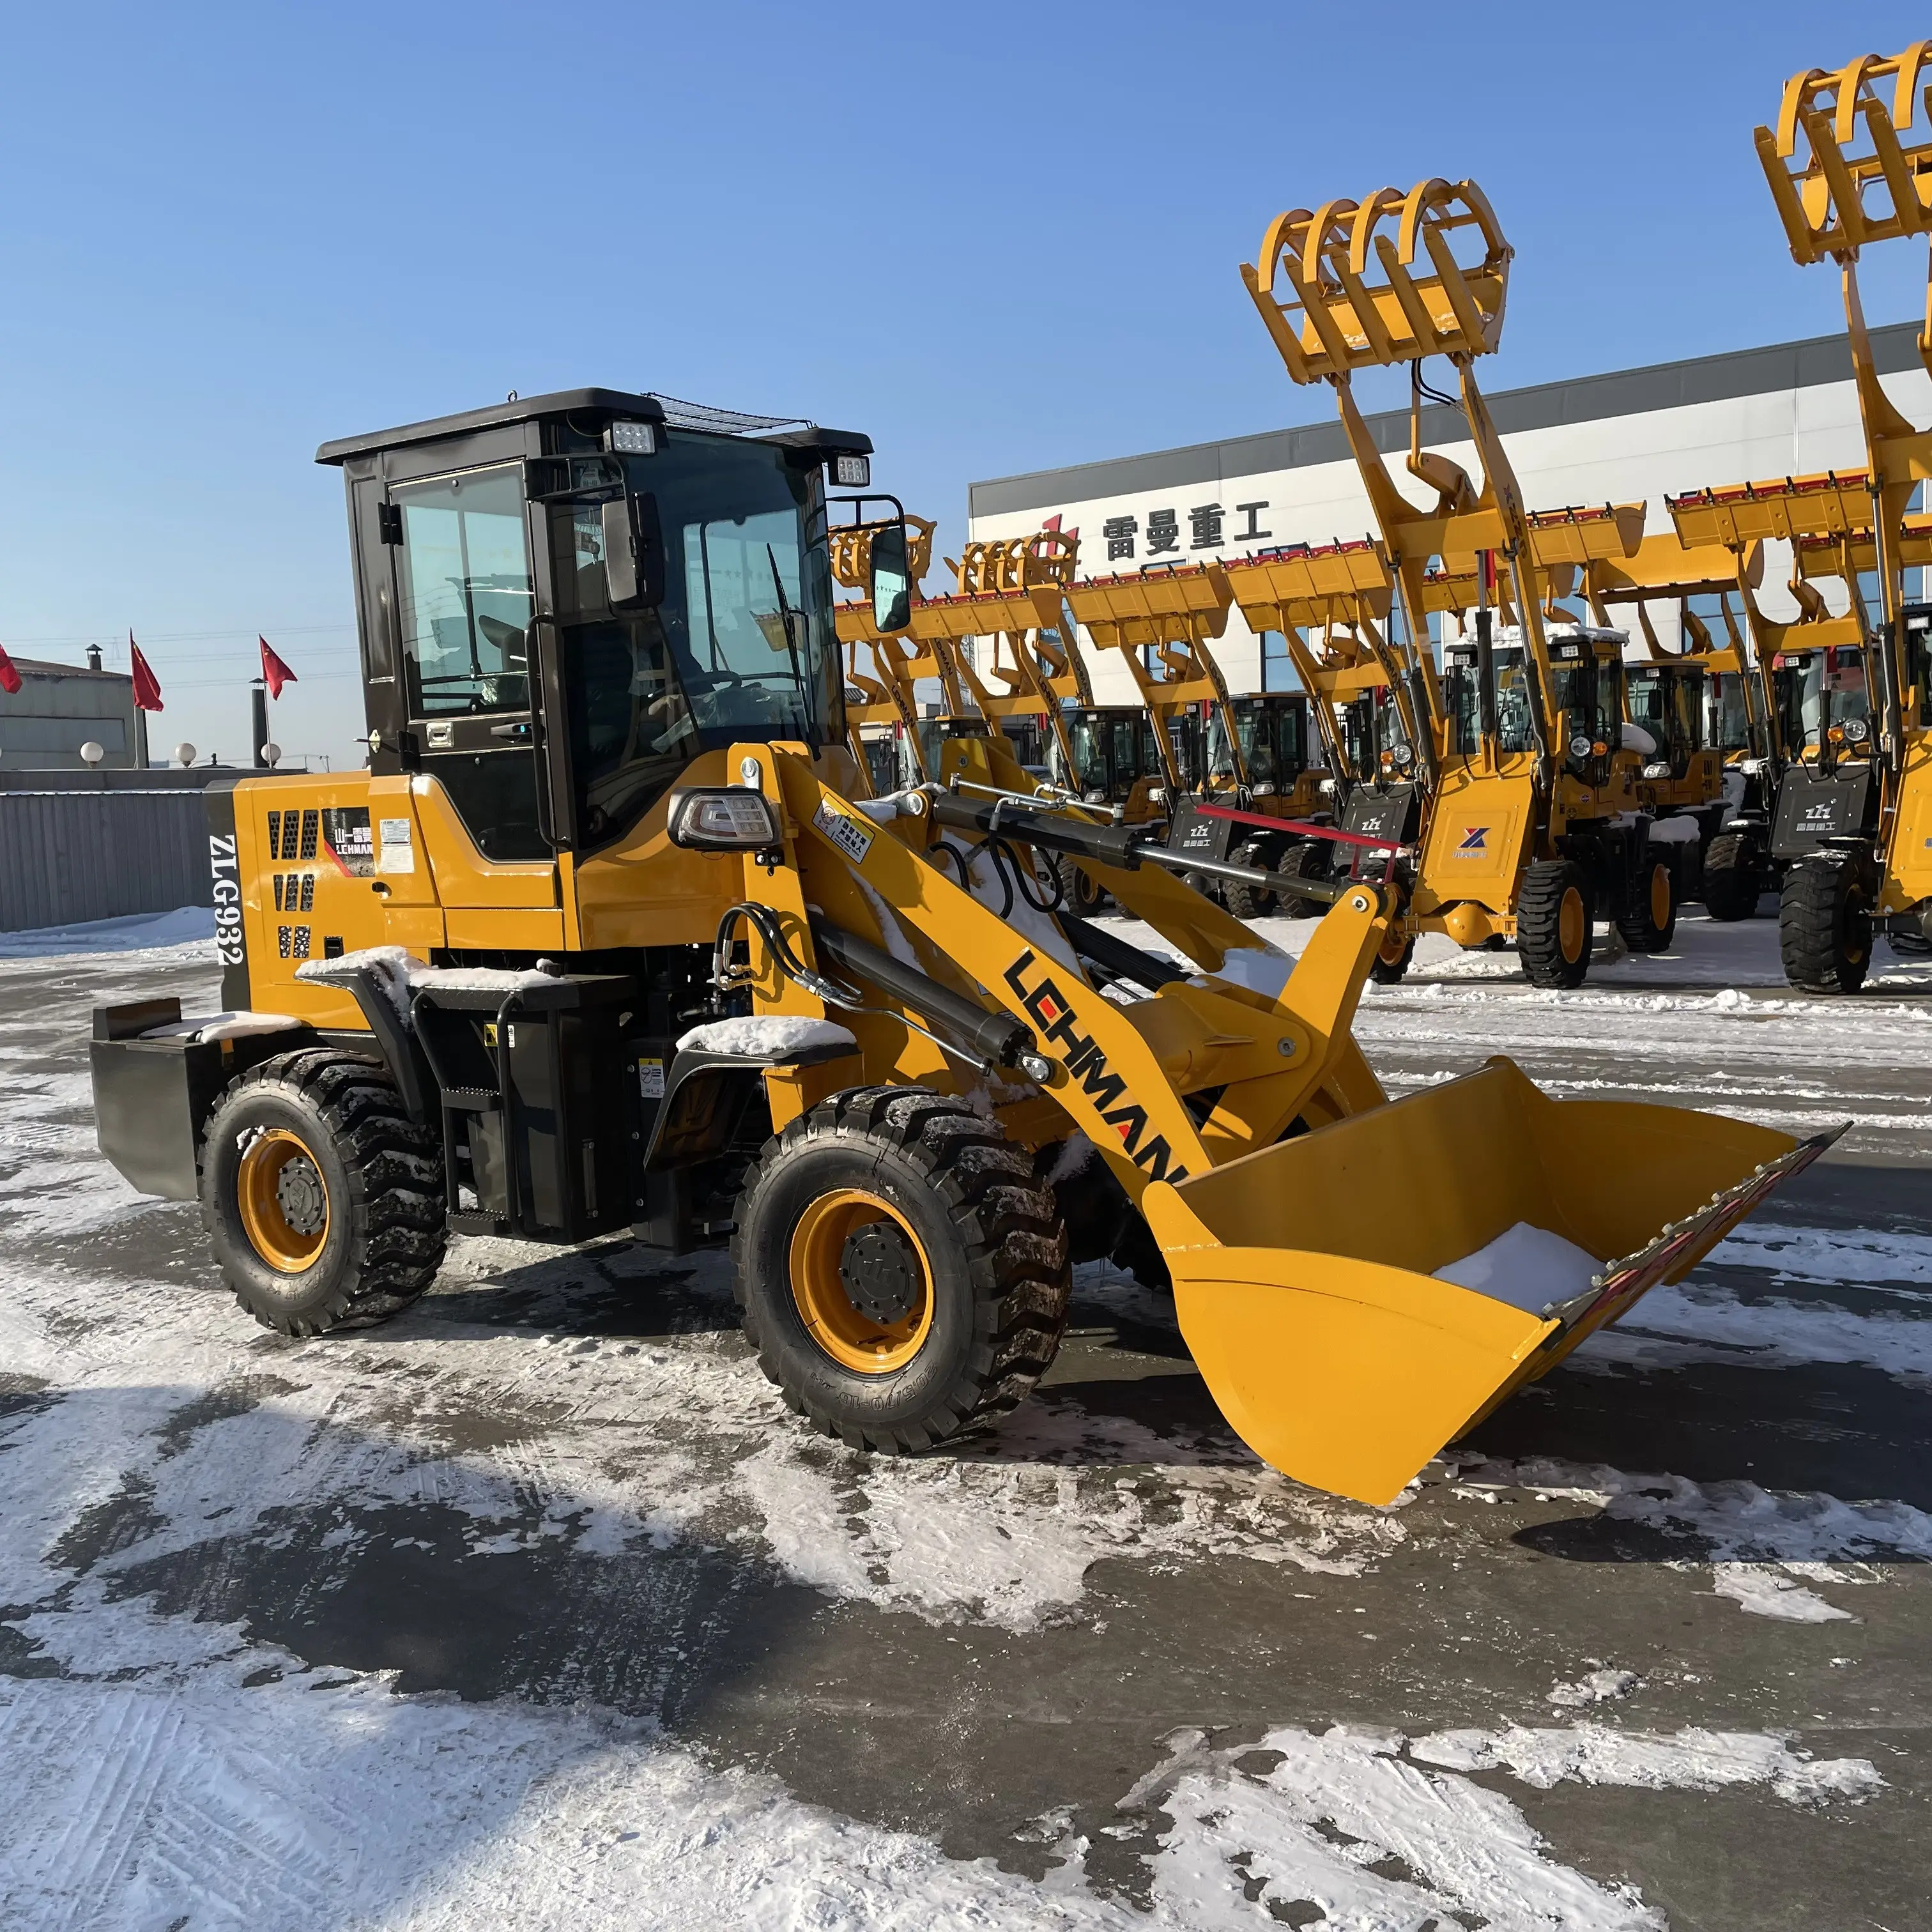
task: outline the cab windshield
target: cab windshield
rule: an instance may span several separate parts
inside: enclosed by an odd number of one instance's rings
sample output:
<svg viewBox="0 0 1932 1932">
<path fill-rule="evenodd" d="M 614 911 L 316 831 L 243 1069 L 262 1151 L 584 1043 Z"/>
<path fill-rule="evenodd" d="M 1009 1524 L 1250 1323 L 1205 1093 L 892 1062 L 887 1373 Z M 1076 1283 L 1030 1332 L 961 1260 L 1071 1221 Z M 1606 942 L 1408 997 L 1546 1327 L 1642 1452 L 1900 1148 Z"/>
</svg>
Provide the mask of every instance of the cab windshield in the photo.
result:
<svg viewBox="0 0 1932 1932">
<path fill-rule="evenodd" d="M 1704 690 L 1703 742 L 1706 746 L 1726 755 L 1750 751 L 1751 746 L 1750 717 L 1744 674 L 1720 672 L 1707 680 Z"/>
<path fill-rule="evenodd" d="M 1217 705 L 1210 714 L 1204 733 L 1204 776 L 1210 787 L 1224 787 L 1234 783 L 1237 769 L 1234 743 L 1220 709 Z"/>
<path fill-rule="evenodd" d="M 570 501 L 550 506 L 551 562 L 557 616 L 562 628 L 574 776 L 585 834 L 592 842 L 618 832 L 664 792 L 697 754 L 742 740 L 800 740 L 814 748 L 843 736 L 843 701 L 818 469 L 790 464 L 780 447 L 674 430 L 656 456 L 625 459 L 631 489 L 638 495 L 646 545 L 659 545 L 663 595 L 654 608 L 618 614 L 610 608 L 600 502 Z"/>
<path fill-rule="evenodd" d="M 1305 712 L 1298 702 L 1286 704 L 1237 700 L 1238 726 L 1240 745 L 1250 780 L 1256 785 L 1292 784 L 1306 764 Z"/>
<path fill-rule="evenodd" d="M 1112 782 L 1108 754 L 1108 737 L 1111 728 L 1110 721 L 1076 712 L 1067 718 L 1067 733 L 1074 761 L 1074 769 L 1065 781 L 1070 790 L 1111 795 Z"/>
<path fill-rule="evenodd" d="M 1781 740 L 1789 755 L 1817 748 L 1828 711 L 1829 723 L 1839 724 L 1870 717 L 1863 652 L 1855 646 L 1840 646 L 1780 656 L 1774 660 L 1772 676 Z"/>
<path fill-rule="evenodd" d="M 1378 776 L 1407 770 L 1412 760 L 1400 711 L 1387 687 L 1377 687 L 1365 692 L 1341 708 L 1340 714 L 1346 760 L 1351 775 L 1359 781 L 1372 781 Z"/>
<path fill-rule="evenodd" d="M 1534 746 L 1530 710 L 1530 685 L 1521 646 L 1492 648 L 1499 752 L 1504 754 L 1527 752 Z M 1452 662 L 1444 674 L 1444 701 L 1454 731 L 1458 755 L 1474 755 L 1480 742 L 1480 710 L 1478 674 L 1474 665 Z"/>
<path fill-rule="evenodd" d="M 1646 734 L 1654 749 L 1647 753 L 1640 742 L 1634 748 L 1646 758 L 1668 760 L 1673 777 L 1684 776 L 1693 755 L 1701 748 L 1703 674 L 1688 667 L 1646 664 L 1632 667 L 1628 673 L 1630 720 Z"/>
</svg>

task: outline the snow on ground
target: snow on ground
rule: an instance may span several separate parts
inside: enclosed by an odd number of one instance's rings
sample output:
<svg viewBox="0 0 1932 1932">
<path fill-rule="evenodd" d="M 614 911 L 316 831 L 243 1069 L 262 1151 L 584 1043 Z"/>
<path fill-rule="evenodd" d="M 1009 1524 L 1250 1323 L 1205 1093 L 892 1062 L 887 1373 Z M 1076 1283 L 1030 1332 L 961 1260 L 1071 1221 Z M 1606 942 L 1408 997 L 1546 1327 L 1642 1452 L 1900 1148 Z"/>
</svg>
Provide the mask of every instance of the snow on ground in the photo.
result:
<svg viewBox="0 0 1932 1932">
<path fill-rule="evenodd" d="M 196 941 L 212 941 L 214 929 L 213 910 L 209 908 L 189 907 L 163 914 L 138 915 L 52 928 L 0 931 L 0 959 L 52 958 L 100 952 L 123 952 L 187 946 Z"/>
<path fill-rule="evenodd" d="M 1513 1796 L 1556 1786 L 1759 1792 L 1769 1804 L 1842 1808 L 1881 1792 L 1871 1761 L 1808 1754 L 1773 1731 L 1639 1726 L 1635 1672 L 1604 1664 L 1549 1693 L 1574 1724 L 1374 1730 L 1259 1720 L 1242 1744 L 1183 1730 L 1120 1797 L 1116 1838 L 1144 1874 L 1135 1898 L 1114 1891 L 1067 1812 L 1042 1814 L 1030 1838 L 1055 1860 L 1042 1883 L 794 1798 L 774 1778 L 703 1756 L 642 1719 L 586 1703 L 401 1694 L 384 1674 L 316 1666 L 242 1624 L 163 1608 L 148 1577 L 215 1540 L 292 1550 L 316 1522 L 334 1550 L 395 1537 L 386 1512 L 432 1504 L 464 1523 L 464 1562 L 566 1546 L 595 1558 L 648 1549 L 728 1550 L 836 1601 L 940 1628 L 1012 1633 L 1086 1618 L 1096 1562 L 1172 1572 L 1229 1558 L 1321 1578 L 1364 1576 L 1414 1546 L 1409 1507 L 1372 1511 L 1312 1494 L 1262 1468 L 1224 1429 L 1136 1423 L 1050 1390 L 960 1454 L 891 1462 L 805 1435 L 744 1358 L 717 1257 L 666 1263 L 614 1249 L 547 1260 L 507 1244 L 459 1243 L 438 1297 L 387 1328 L 303 1344 L 268 1337 L 154 1261 L 179 1238 L 182 1210 L 139 1201 L 94 1153 L 82 1063 L 16 1006 L 0 1022 L 0 1595 L 21 1675 L 0 1676 L 0 1749 L 10 1798 L 0 1815 L 0 1922 L 57 1928 L 382 1927 L 1237 1928 L 1287 1920 L 1379 1932 L 1480 1920 L 1501 1932 L 1634 1932 L 1666 1923 L 1638 1892 L 1565 1864 Z M 1448 1052 L 1601 1051 L 1622 1057 L 1615 1085 L 1713 1103 L 1714 1076 L 1666 1073 L 1673 1054 L 1718 1051 L 1744 1111 L 1909 1112 L 1890 1070 L 1923 1066 L 1932 1004 L 1888 997 L 1834 1007 L 1698 990 L 1543 994 L 1493 976 L 1504 956 L 1480 955 L 1483 973 L 1372 993 L 1360 1032 L 1398 1092 Z M 1932 1560 L 1932 1519 L 1913 1505 L 1544 1460 L 1490 1462 L 1453 1454 L 1430 1492 L 1449 1510 L 1509 1490 L 1570 1502 L 1682 1541 L 1683 1585 L 1789 1624 L 1851 1618 L 1826 1591 L 1879 1594 L 1899 1564 Z M 1575 1366 L 1608 1376 L 1696 1358 L 1761 1368 L 1853 1363 L 1910 1382 L 1932 1372 L 1916 1307 L 1932 1279 L 1932 1238 L 1758 1222 L 1740 1231 L 1682 1288 L 1653 1293 L 1629 1326 L 1592 1340 Z M 206 941 L 164 921 L 0 939 L 1 983 L 54 965 L 75 996 L 124 997 L 154 965 L 206 958 Z M 590 1267 L 620 1294 L 668 1294 L 680 1313 L 656 1341 L 565 1331 L 437 1308 L 472 1286 L 541 1298 Z M 1168 1306 L 1103 1268 L 1082 1271 L 1082 1306 L 1171 1330 Z M 1264 921 L 1273 944 L 1298 952 L 1309 922 Z"/>
</svg>

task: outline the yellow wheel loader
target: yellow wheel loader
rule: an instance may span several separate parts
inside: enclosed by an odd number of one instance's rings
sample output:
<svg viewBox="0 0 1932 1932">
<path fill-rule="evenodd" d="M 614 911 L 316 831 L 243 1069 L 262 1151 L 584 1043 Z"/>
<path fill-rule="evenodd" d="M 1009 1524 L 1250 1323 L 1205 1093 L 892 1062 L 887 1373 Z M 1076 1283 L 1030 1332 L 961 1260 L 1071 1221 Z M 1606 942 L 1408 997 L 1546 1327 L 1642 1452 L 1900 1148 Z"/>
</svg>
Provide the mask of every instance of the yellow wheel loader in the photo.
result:
<svg viewBox="0 0 1932 1932">
<path fill-rule="evenodd" d="M 1267 890 L 1242 884 L 1210 868 L 1228 862 L 1270 871 L 1280 862 L 1296 874 L 1312 855 L 1312 875 L 1326 875 L 1326 854 L 1304 852 L 1305 836 L 1276 830 L 1302 787 L 1306 730 L 1291 698 L 1236 700 L 1208 644 L 1223 634 L 1234 598 L 1231 578 L 1219 562 L 1146 566 L 1141 572 L 1074 581 L 1066 589 L 1068 610 L 1096 646 L 1119 652 L 1144 703 L 1162 768 L 1162 802 L 1169 818 L 1171 844 L 1204 862 L 1192 874 L 1193 884 L 1244 919 L 1273 910 L 1277 902 Z M 1283 798 L 1279 773 L 1284 724 L 1298 763 L 1291 793 Z M 1258 794 L 1250 758 L 1258 751 L 1276 774 Z"/>
<path fill-rule="evenodd" d="M 1720 544 L 1688 549 L 1673 532 L 1646 538 L 1630 556 L 1594 559 L 1583 570 L 1584 590 L 1598 625 L 1608 627 L 1634 611 L 1644 654 L 1625 657 L 1621 741 L 1640 761 L 1636 789 L 1642 808 L 1653 815 L 1650 839 L 1673 864 L 1678 901 L 1704 901 L 1707 856 L 1744 800 L 1746 775 L 1732 764 L 1765 757 L 1768 732 L 1748 645 L 1730 600 L 1734 591 L 1752 592 L 1762 578 L 1762 545 L 1748 544 L 1741 560 Z M 1652 603 L 1676 604 L 1681 646 L 1675 652 L 1664 649 L 1649 611 Z M 1710 868 L 1720 918 L 1730 912 L 1736 880 L 1736 868 Z M 1724 628 L 1721 643 L 1695 604 L 1703 602 Z M 1626 935 L 1635 947 L 1649 929 L 1642 925 Z M 1736 722 L 1726 730 L 1727 707 Z"/>
<path fill-rule="evenodd" d="M 1813 851 L 1790 865 L 1780 885 L 1780 944 L 1788 978 L 1816 992 L 1854 991 L 1864 980 L 1876 932 L 1910 952 L 1932 950 L 1932 604 L 1907 597 L 1907 550 L 1916 534 L 1910 511 L 1932 472 L 1932 429 L 1916 428 L 1880 382 L 1860 298 L 1856 264 L 1864 248 L 1889 241 L 1932 236 L 1932 214 L 1922 184 L 1932 164 L 1932 108 L 1926 98 L 1932 42 L 1919 41 L 1894 57 L 1864 56 L 1834 71 L 1814 70 L 1792 76 L 1784 92 L 1776 127 L 1756 130 L 1756 146 L 1795 260 L 1802 266 L 1829 260 L 1838 264 L 1868 464 L 1864 532 L 1875 594 L 1867 610 L 1856 566 L 1848 568 L 1852 614 L 1864 628 L 1869 711 L 1866 740 L 1876 783 L 1861 822 L 1834 825 Z M 1843 800 L 1833 794 L 1814 801 L 1821 824 Z M 1920 336 L 1921 356 L 1932 372 L 1932 329 Z M 1852 718 L 1840 728 L 1850 744 Z"/>
<path fill-rule="evenodd" d="M 102 1148 L 141 1191 L 200 1202 L 217 1262 L 246 1312 L 300 1336 L 392 1317 L 431 1286 L 452 1230 L 560 1244 L 626 1234 L 673 1252 L 730 1242 L 746 1333 L 761 1369 L 808 1424 L 859 1448 L 926 1450 L 1020 1402 L 1053 1358 L 1066 1321 L 1070 1264 L 1130 1220 L 1171 1271 L 1181 1332 L 1228 1420 L 1260 1456 L 1300 1480 L 1375 1504 L 1395 1498 L 1431 1456 L 1660 1280 L 1673 1280 L 1823 1144 L 1689 1110 L 1545 1097 L 1508 1060 L 1389 1103 L 1350 1034 L 1359 988 L 1399 908 L 1393 884 L 1344 881 L 1298 961 L 1274 952 L 1175 875 L 1196 862 L 1077 805 L 1040 802 L 998 738 L 948 741 L 935 782 L 868 799 L 845 738 L 824 475 L 864 488 L 869 446 L 862 437 L 583 388 L 326 444 L 347 485 L 369 734 L 366 772 L 240 778 L 208 790 L 224 1012 L 184 1017 L 172 998 L 98 1009 L 91 1058 Z M 1074 856 L 1190 967 L 1034 898 L 1042 860 Z M 900 628 L 908 592 L 902 536 L 872 544 L 875 628 Z"/>
<path fill-rule="evenodd" d="M 1764 892 L 1777 892 L 1792 866 L 1829 848 L 1828 839 L 1874 834 L 1880 808 L 1867 700 L 1868 626 L 1855 597 L 1834 614 L 1813 579 L 1842 574 L 1841 547 L 1862 536 L 1869 550 L 1870 484 L 1864 472 L 1826 472 L 1696 490 L 1665 500 L 1681 540 L 1687 547 L 1720 545 L 1730 554 L 1750 644 L 1751 676 L 1744 687 L 1753 753 L 1738 764 L 1738 797 L 1705 854 L 1705 903 L 1713 919 L 1730 921 L 1752 916 Z M 1795 563 L 1789 589 L 1799 609 L 1795 620 L 1773 620 L 1759 601 L 1763 545 L 1774 540 L 1790 547 Z M 1863 974 L 1847 955 L 1846 968 Z"/>
<path fill-rule="evenodd" d="M 1245 621 L 1255 634 L 1280 634 L 1320 736 L 1325 770 L 1305 773 L 1293 799 L 1300 844 L 1275 850 L 1264 836 L 1253 849 L 1278 867 L 1307 877 L 1382 875 L 1391 857 L 1416 842 L 1422 799 L 1404 716 L 1391 695 L 1402 675 L 1385 637 L 1394 590 L 1385 556 L 1372 542 L 1365 540 L 1321 546 L 1290 545 L 1229 562 L 1225 566 Z M 1406 920 L 1394 922 L 1371 970 L 1376 980 L 1390 984 L 1404 976 L 1413 953 L 1414 935 Z"/>
<path fill-rule="evenodd" d="M 1636 788 L 1637 760 L 1619 746 L 1621 644 L 1591 628 L 1552 640 L 1541 614 L 1547 572 L 1606 554 L 1628 555 L 1642 538 L 1642 505 L 1530 515 L 1474 376 L 1474 362 L 1499 341 L 1512 253 L 1480 188 L 1437 179 L 1278 215 L 1242 277 L 1293 381 L 1332 386 L 1395 580 L 1405 675 L 1389 694 L 1405 719 L 1426 800 L 1410 920 L 1471 946 L 1512 936 L 1532 983 L 1574 987 L 1586 976 L 1596 917 L 1660 935 L 1672 914 L 1672 867 L 1652 845 Z M 1445 641 L 1439 679 L 1426 630 L 1425 582 L 1432 569 L 1486 581 L 1486 556 L 1518 615 L 1518 636 L 1498 640 L 1480 602 L 1472 638 Z M 1400 490 L 1352 393 L 1355 370 L 1406 362 L 1412 372 L 1409 474 L 1434 494 L 1425 508 Z M 1421 445 L 1424 401 L 1461 412 L 1483 475 L 1480 490 L 1462 467 Z M 1457 396 L 1438 394 L 1422 379 L 1424 359 L 1446 356 L 1460 379 Z"/>
</svg>

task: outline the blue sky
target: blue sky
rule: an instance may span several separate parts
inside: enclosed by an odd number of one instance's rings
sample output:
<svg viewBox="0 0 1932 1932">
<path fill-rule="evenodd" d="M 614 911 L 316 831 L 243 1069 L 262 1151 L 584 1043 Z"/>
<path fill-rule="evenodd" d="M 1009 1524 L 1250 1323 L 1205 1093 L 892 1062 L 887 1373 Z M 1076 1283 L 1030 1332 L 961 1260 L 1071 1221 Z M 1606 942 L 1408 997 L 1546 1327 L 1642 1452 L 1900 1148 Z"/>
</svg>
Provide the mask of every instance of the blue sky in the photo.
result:
<svg viewBox="0 0 1932 1932">
<path fill-rule="evenodd" d="M 302 676 L 274 714 L 282 745 L 349 760 L 361 721 L 340 478 L 310 461 L 322 440 L 550 388 L 599 382 L 865 429 L 880 447 L 875 480 L 942 523 L 941 549 L 959 542 L 969 480 L 1321 418 L 1324 399 L 1288 384 L 1236 278 L 1277 210 L 1437 173 L 1481 182 L 1517 250 L 1503 347 L 1483 372 L 1490 389 L 1837 330 L 1836 276 L 1790 262 L 1750 145 L 1791 70 L 1900 47 L 1927 26 L 1922 8 L 1627 4 L 1617 8 L 1108 5 L 914 9 L 458 4 L 28 8 L 15 4 L 1 82 L 0 639 L 17 654 L 75 658 L 95 639 L 121 666 L 132 625 L 166 688 L 152 742 L 244 754 L 256 633 L 264 631 Z M 1867 305 L 1875 321 L 1918 314 L 1922 255 L 1897 246 L 1869 264 Z"/>
</svg>

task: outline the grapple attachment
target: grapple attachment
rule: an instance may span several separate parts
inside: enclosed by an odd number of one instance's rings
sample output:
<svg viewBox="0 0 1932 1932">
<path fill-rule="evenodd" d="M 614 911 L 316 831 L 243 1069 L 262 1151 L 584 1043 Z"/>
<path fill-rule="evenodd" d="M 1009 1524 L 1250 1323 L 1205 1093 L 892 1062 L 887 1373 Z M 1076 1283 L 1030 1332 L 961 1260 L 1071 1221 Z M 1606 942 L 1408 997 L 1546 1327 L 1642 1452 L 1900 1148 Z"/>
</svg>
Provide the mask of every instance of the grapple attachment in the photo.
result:
<svg viewBox="0 0 1932 1932">
<path fill-rule="evenodd" d="M 1778 1185 L 1814 1160 L 1835 1134 L 1810 1142 L 1712 1114 L 1642 1103 L 1550 1100 L 1510 1061 L 1496 1059 L 1479 1072 L 1342 1120 L 1182 1181 L 1149 1186 L 1142 1206 L 1172 1272 L 1181 1331 L 1217 1403 L 1241 1438 L 1266 1461 L 1297 1480 L 1376 1505 L 1391 1502 L 1427 1462 L 1522 1384 L 1542 1376 L 1590 1332 L 1622 1316 L 1652 1286 L 1678 1279 Z M 1586 1280 L 1551 1274 L 1546 1300 L 1534 1269 L 1486 1294 L 1436 1277 L 1437 1271 L 1477 1255 L 1522 1225 L 1562 1238 L 1600 1263 Z"/>
</svg>

